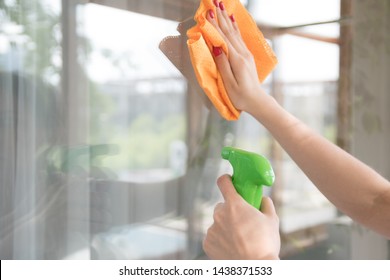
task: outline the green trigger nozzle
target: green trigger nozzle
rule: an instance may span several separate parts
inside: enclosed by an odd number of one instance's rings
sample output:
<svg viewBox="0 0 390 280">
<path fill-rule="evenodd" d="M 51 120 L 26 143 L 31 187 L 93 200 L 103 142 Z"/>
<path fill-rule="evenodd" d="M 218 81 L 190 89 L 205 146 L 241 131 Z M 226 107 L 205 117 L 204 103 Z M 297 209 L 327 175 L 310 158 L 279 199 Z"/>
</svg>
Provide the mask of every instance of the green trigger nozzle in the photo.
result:
<svg viewBox="0 0 390 280">
<path fill-rule="evenodd" d="M 232 182 L 237 191 L 246 201 L 257 209 L 260 209 L 262 198 L 262 186 L 270 186 L 274 183 L 275 177 L 272 167 L 268 159 L 258 154 L 246 151 L 231 147 L 223 147 L 221 153 L 222 158 L 229 161 L 233 168 Z"/>
</svg>

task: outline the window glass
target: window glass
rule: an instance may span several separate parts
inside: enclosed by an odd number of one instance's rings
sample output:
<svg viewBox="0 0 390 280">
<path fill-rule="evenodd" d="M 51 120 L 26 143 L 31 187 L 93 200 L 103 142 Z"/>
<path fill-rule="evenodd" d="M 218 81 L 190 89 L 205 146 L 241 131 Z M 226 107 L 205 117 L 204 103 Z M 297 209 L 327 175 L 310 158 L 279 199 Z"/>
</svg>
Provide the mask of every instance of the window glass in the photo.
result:
<svg viewBox="0 0 390 280">
<path fill-rule="evenodd" d="M 279 34 L 271 37 L 273 47 L 278 58 L 279 62 L 272 76 L 270 91 L 284 108 L 308 125 L 315 131 L 332 141 L 336 142 L 337 119 L 336 115 L 339 72 L 339 47 L 338 43 L 339 31 L 339 9 L 340 1 L 281 1 L 253 1 L 249 6 L 255 18 L 263 25 L 273 28 Z M 332 246 L 338 242 L 333 239 L 335 235 L 330 235 L 330 229 L 338 215 L 333 205 L 324 197 L 284 151 L 274 142 L 268 147 L 273 163 L 277 179 L 272 191 L 272 196 L 277 205 L 282 236 L 282 258 L 332 258 Z"/>
<path fill-rule="evenodd" d="M 109 143 L 116 153 L 102 160 L 102 165 L 109 169 L 118 180 L 135 182 L 164 181 L 184 175 L 186 168 L 187 147 L 185 141 L 186 130 L 185 95 L 187 88 L 186 80 L 158 47 L 163 38 L 168 34 L 177 35 L 177 22 L 155 17 L 89 3 L 85 8 L 85 30 L 91 48 L 89 54 L 88 73 L 94 86 L 90 88 L 90 104 L 91 108 L 90 123 L 90 143 Z M 102 18 L 109 19 L 102 22 Z"/>
<path fill-rule="evenodd" d="M 217 176 L 232 172 L 231 164 L 221 159 L 220 152 L 223 146 L 234 146 L 261 154 L 269 158 L 276 173 L 276 184 L 263 192 L 273 198 L 280 218 L 282 239 L 281 258 L 349 258 L 349 251 L 343 247 L 340 255 L 331 251 L 340 244 L 339 231 L 334 226 L 338 217 L 337 211 L 309 180 L 262 126 L 248 114 L 243 113 L 237 122 L 227 122 L 220 117 L 197 84 L 188 55 L 185 35 L 200 1 L 103 1 L 7 0 L 0 3 L 0 258 L 5 259 L 205 259 L 201 241 L 212 223 L 214 207 L 222 198 L 216 185 Z M 290 112 L 331 141 L 336 142 L 337 120 L 336 114 L 339 72 L 339 0 L 325 1 L 250 0 L 242 1 L 258 22 L 270 28 L 265 34 L 280 62 L 263 85 L 266 92 L 272 95 Z"/>
<path fill-rule="evenodd" d="M 255 1 L 250 1 L 248 9 L 249 8 L 253 15 L 259 22 L 275 26 L 292 27 L 290 26 L 304 25 L 309 23 L 313 23 L 336 20 L 340 18 L 340 0 L 315 1 L 307 0 L 296 0 L 292 1 L 288 0 L 274 0 L 270 1 L 266 0 L 257 0 Z"/>
</svg>

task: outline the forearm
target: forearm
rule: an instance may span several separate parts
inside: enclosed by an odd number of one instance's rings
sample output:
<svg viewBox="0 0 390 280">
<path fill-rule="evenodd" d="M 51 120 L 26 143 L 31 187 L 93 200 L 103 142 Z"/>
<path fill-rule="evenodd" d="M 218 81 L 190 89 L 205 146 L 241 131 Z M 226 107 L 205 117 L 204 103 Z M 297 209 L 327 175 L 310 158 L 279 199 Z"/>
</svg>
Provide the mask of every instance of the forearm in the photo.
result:
<svg viewBox="0 0 390 280">
<path fill-rule="evenodd" d="M 264 125 L 302 170 L 318 188 L 335 206 L 355 220 L 389 237 L 390 233 L 390 184 L 376 172 L 312 130 L 282 108 L 273 98 L 263 94 L 251 102 L 248 112 Z"/>
</svg>

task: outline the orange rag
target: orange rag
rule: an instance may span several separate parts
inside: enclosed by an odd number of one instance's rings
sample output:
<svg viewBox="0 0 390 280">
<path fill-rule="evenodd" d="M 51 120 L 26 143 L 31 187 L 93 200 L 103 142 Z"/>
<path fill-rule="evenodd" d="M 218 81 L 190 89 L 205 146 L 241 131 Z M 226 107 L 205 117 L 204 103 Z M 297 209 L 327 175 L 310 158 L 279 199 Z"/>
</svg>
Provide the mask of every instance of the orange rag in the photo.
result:
<svg viewBox="0 0 390 280">
<path fill-rule="evenodd" d="M 192 63 L 198 82 L 223 118 L 230 120 L 237 120 L 240 115 L 240 111 L 236 109 L 230 100 L 225 89 L 220 73 L 219 73 L 211 53 L 213 46 L 218 47 L 222 47 L 223 51 L 228 55 L 228 48 L 223 38 L 215 28 L 206 18 L 207 13 L 211 9 L 215 11 L 216 8 L 212 0 L 201 0 L 200 5 L 194 17 L 197 24 L 186 32 L 188 37 L 187 43 Z M 239 0 L 224 0 L 224 6 L 229 15 L 233 14 L 238 25 L 241 34 L 244 41 L 254 57 L 256 65 L 259 81 L 262 82 L 273 69 L 277 62 L 277 58 L 265 39 L 254 20 Z"/>
</svg>

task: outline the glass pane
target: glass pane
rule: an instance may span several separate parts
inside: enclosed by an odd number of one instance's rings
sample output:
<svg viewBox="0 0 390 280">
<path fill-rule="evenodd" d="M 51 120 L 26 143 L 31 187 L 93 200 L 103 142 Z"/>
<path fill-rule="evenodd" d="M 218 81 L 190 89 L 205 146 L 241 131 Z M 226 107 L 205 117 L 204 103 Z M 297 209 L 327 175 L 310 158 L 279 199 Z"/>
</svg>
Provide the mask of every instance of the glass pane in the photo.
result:
<svg viewBox="0 0 390 280">
<path fill-rule="evenodd" d="M 281 258 L 350 258 L 350 249 L 340 245 L 340 231 L 335 225 L 340 221 L 336 210 L 316 188 L 262 126 L 248 114 L 243 113 L 238 122 L 227 122 L 220 117 L 198 85 L 188 55 L 186 31 L 193 23 L 192 18 L 199 4 L 198 0 L 118 1 L 94 0 L 55 1 L 0 0 L 0 259 L 206 259 L 201 244 L 208 227 L 212 224 L 214 207 L 222 198 L 216 184 L 218 176 L 232 172 L 232 166 L 220 156 L 221 147 L 229 145 L 259 153 L 271 159 L 277 178 L 275 185 L 264 190 L 274 200 L 281 223 L 282 245 Z M 290 112 L 331 141 L 335 141 L 337 122 L 336 114 L 339 72 L 339 23 L 319 23 L 340 19 L 340 0 L 328 1 L 248 0 L 243 2 L 258 22 L 266 25 L 289 28 L 270 28 L 269 40 L 280 62 L 262 86 L 272 95 Z"/>
<path fill-rule="evenodd" d="M 85 8 L 85 30 L 90 46 L 87 68 L 90 79 L 89 96 L 90 125 L 89 138 L 91 145 L 106 146 L 108 152 L 97 160 L 100 173 L 92 174 L 93 179 L 91 205 L 96 211 L 91 213 L 92 227 L 91 238 L 92 257 L 100 259 L 137 259 L 182 258 L 186 253 L 187 236 L 184 231 L 186 221 L 177 212 L 178 202 L 176 196 L 180 189 L 180 181 L 186 172 L 187 154 L 186 133 L 186 101 L 187 83 L 185 79 L 159 48 L 160 42 L 168 35 L 177 35 L 178 22 L 134 12 L 89 3 Z M 108 216 L 99 217 L 99 209 L 104 209 Z"/>
<path fill-rule="evenodd" d="M 278 79 L 284 82 L 304 82 L 333 81 L 337 81 L 338 77 L 339 57 L 339 47 L 335 44 L 325 43 L 320 41 L 289 35 L 283 35 L 273 41 L 277 48 L 279 61 L 280 61 L 277 69 Z"/>
<path fill-rule="evenodd" d="M 158 47 L 162 39 L 168 34 L 177 35 L 176 27 L 179 23 L 159 18 L 89 3 L 85 9 L 86 34 L 91 47 L 89 55 L 88 73 L 91 78 L 90 97 L 91 114 L 90 119 L 90 141 L 94 144 L 108 143 L 115 154 L 102 158 L 101 165 L 109 170 L 111 176 L 121 181 L 137 182 L 166 181 L 185 174 L 186 166 L 187 147 L 185 141 L 186 129 L 185 96 L 187 89 L 186 80 Z M 102 22 L 102 18 L 108 19 Z"/>
<path fill-rule="evenodd" d="M 292 1 L 288 0 L 252 0 L 250 3 L 248 8 L 251 12 L 256 20 L 264 24 L 286 27 L 319 22 L 335 20 L 339 19 L 340 15 L 340 0 L 325 0 L 321 1 L 301 0 L 296 0 Z"/>
<path fill-rule="evenodd" d="M 339 48 L 338 44 L 339 30 L 339 23 L 317 24 L 321 22 L 337 20 L 340 16 L 339 11 L 340 1 L 282 1 L 252 1 L 249 6 L 255 18 L 262 24 L 281 27 L 308 25 L 303 27 L 280 29 L 279 35 L 272 38 L 273 47 L 278 57 L 279 63 L 272 76 L 272 93 L 285 109 L 293 114 L 320 134 L 334 142 L 336 138 L 337 117 L 336 113 L 339 72 Z M 277 145 L 270 144 L 269 149 L 277 177 L 276 185 L 272 189 L 272 196 L 278 208 L 282 238 L 281 258 L 332 258 L 332 243 L 336 244 L 338 241 L 333 240 L 334 236 L 329 236 L 329 226 L 324 225 L 333 224 L 337 216 L 337 212 L 333 205 L 324 197 L 284 151 Z"/>
</svg>

